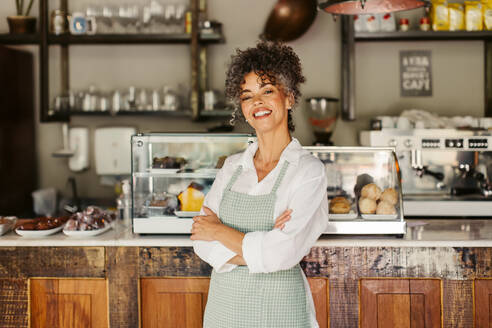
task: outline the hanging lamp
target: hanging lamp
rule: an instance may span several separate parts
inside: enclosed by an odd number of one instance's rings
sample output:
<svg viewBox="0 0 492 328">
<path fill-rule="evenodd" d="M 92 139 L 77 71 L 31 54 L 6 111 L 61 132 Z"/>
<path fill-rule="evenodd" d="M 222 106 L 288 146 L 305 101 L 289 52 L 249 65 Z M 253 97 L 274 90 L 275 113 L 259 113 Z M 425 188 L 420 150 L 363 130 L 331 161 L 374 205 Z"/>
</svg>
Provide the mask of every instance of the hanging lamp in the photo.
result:
<svg viewBox="0 0 492 328">
<path fill-rule="evenodd" d="M 413 9 L 425 6 L 427 1 L 423 0 L 328 0 L 319 2 L 319 8 L 328 13 L 336 15 L 351 15 L 368 14 L 385 13 Z"/>
</svg>

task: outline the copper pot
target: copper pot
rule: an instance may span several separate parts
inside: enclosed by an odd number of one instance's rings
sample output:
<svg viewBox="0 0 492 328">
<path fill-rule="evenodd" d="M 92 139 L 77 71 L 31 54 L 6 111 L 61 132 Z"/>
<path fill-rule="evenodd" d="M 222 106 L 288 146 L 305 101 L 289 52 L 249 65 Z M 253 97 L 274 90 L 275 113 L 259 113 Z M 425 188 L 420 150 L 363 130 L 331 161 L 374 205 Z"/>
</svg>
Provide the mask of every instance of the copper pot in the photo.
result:
<svg viewBox="0 0 492 328">
<path fill-rule="evenodd" d="M 269 16 L 265 25 L 263 35 L 267 40 L 284 41 L 291 41 L 297 39 L 309 29 L 317 15 L 317 0 L 279 0 L 276 4 Z"/>
<path fill-rule="evenodd" d="M 11 34 L 32 34 L 36 32 L 36 17 L 26 16 L 8 16 L 7 19 L 9 27 L 9 30 Z"/>
</svg>

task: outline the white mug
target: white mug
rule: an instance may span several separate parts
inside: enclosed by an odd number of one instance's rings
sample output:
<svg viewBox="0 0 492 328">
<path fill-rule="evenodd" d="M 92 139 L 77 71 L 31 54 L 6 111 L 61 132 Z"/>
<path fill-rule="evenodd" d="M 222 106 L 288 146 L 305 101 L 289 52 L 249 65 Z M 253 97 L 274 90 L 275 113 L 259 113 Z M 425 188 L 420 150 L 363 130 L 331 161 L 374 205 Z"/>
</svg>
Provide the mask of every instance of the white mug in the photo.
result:
<svg viewBox="0 0 492 328">
<path fill-rule="evenodd" d="M 408 130 L 412 127 L 410 122 L 408 118 L 400 116 L 399 118 L 398 116 L 396 127 L 401 130 Z"/>
</svg>

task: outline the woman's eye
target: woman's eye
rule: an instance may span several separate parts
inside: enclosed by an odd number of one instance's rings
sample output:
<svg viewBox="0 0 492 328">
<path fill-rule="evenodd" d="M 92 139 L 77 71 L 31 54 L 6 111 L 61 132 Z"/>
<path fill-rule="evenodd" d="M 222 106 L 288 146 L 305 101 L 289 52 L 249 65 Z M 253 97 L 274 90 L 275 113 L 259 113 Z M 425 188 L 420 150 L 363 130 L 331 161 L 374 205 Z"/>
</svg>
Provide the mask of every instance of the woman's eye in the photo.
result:
<svg viewBox="0 0 492 328">
<path fill-rule="evenodd" d="M 264 91 L 265 94 L 269 94 L 273 93 L 273 90 L 269 89 L 268 89 Z"/>
<path fill-rule="evenodd" d="M 244 96 L 240 98 L 240 101 L 243 102 L 252 98 L 249 96 Z"/>
</svg>

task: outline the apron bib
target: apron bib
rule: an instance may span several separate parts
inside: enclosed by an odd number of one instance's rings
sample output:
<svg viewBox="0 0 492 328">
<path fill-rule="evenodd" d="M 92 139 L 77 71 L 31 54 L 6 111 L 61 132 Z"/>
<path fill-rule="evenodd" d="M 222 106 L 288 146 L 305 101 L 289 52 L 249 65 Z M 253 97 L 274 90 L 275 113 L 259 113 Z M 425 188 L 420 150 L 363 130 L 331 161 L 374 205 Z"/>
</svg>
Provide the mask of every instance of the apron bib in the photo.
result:
<svg viewBox="0 0 492 328">
<path fill-rule="evenodd" d="M 302 272 L 299 264 L 290 269 L 269 273 L 249 273 L 248 266 L 238 266 L 230 272 L 220 273 L 212 272 L 207 304 L 204 317 L 204 328 L 256 328 L 291 327 L 295 328 L 310 327 L 310 316 Z M 219 208 L 220 218 L 223 223 L 244 233 L 255 231 L 271 231 L 274 225 L 274 212 L 276 197 L 276 192 L 285 174 L 289 163 L 285 161 L 270 193 L 265 195 L 250 195 L 230 190 L 243 170 L 240 165 L 234 173 L 225 190 Z"/>
</svg>

